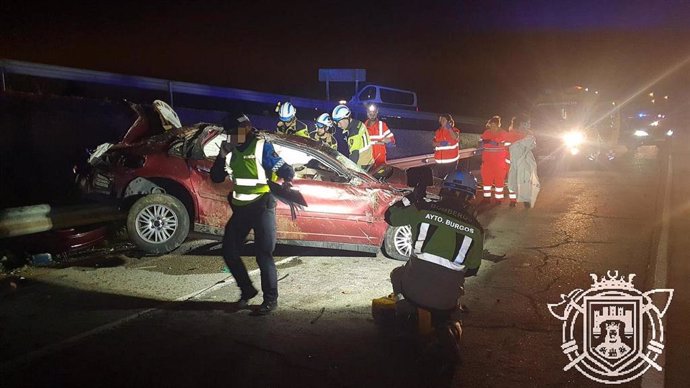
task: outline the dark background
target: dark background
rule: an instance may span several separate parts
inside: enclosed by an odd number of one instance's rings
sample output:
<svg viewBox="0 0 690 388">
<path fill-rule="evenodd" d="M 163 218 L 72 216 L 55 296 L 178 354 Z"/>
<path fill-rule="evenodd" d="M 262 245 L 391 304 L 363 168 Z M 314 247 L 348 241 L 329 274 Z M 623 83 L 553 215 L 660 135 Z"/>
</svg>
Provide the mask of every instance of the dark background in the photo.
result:
<svg viewBox="0 0 690 388">
<path fill-rule="evenodd" d="M 528 106 L 539 92 L 581 84 L 601 91 L 604 97 L 620 100 L 642 90 L 670 96 L 676 104 L 689 100 L 690 66 L 684 66 L 651 88 L 646 87 L 653 79 L 690 56 L 690 4 L 686 1 L 592 0 L 538 1 L 346 1 L 254 1 L 120 1 L 85 5 L 62 2 L 48 4 L 25 1 L 4 1 L 0 7 L 0 56 L 4 58 L 318 98 L 325 98 L 325 87 L 317 81 L 317 68 L 366 68 L 370 82 L 418 91 L 420 110 L 443 111 L 482 117 L 496 113 L 511 114 Z M 349 91 L 343 88 L 333 99 L 348 97 Z"/>
</svg>

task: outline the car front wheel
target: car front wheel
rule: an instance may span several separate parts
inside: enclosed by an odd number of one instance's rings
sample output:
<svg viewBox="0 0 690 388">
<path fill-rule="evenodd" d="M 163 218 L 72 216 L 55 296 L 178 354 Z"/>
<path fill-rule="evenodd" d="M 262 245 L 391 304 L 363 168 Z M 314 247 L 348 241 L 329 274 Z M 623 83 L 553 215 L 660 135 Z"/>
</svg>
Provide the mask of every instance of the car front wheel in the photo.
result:
<svg viewBox="0 0 690 388">
<path fill-rule="evenodd" d="M 411 255 L 412 251 L 412 233 L 410 225 L 395 227 L 390 225 L 385 233 L 384 242 L 384 255 L 392 259 L 402 261 L 407 261 Z"/>
<path fill-rule="evenodd" d="M 149 194 L 136 201 L 130 209 L 127 221 L 127 229 L 130 240 L 145 252 L 152 254 L 162 254 L 170 252 L 180 246 L 188 235 L 190 222 L 189 215 L 184 205 L 176 198 L 167 194 Z"/>
</svg>

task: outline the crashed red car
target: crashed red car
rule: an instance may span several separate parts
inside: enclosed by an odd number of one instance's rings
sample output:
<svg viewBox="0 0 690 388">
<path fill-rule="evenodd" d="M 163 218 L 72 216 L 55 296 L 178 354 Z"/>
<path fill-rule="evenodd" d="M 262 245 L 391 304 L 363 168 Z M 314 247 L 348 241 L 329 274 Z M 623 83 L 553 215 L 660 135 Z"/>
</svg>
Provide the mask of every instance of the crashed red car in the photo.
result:
<svg viewBox="0 0 690 388">
<path fill-rule="evenodd" d="M 119 144 L 101 145 L 89 160 L 90 170 L 80 180 L 81 190 L 88 194 L 105 196 L 117 200 L 128 210 L 127 227 L 130 239 L 142 250 L 154 254 L 170 252 L 181 244 L 191 231 L 220 236 L 232 212 L 227 199 L 232 187 L 232 181 L 216 184 L 211 181 L 209 172 L 222 140 L 227 138 L 221 127 L 204 123 L 164 130 L 158 116 L 137 105 L 132 105 L 140 115 Z M 262 134 L 274 144 L 277 153 L 296 170 L 293 187 L 301 193 L 308 205 L 297 210 L 297 219 L 292 219 L 290 207 L 279 200 L 277 210 L 277 241 L 283 244 L 331 248 L 359 251 L 377 252 L 386 238 L 389 252 L 397 237 L 400 248 L 394 258 L 405 260 L 404 231 L 390 230 L 384 219 L 384 214 L 389 205 L 403 196 L 405 191 L 405 175 L 402 170 L 388 166 L 370 175 L 337 151 L 305 138 L 268 133 Z"/>
</svg>

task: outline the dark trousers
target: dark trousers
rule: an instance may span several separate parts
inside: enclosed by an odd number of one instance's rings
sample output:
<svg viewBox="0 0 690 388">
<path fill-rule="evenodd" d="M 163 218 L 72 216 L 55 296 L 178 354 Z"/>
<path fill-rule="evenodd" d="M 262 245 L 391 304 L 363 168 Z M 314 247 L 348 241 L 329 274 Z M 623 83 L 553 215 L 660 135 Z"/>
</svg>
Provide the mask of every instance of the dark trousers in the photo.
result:
<svg viewBox="0 0 690 388">
<path fill-rule="evenodd" d="M 232 205 L 233 213 L 225 228 L 222 248 L 223 258 L 241 291 L 243 297 L 252 295 L 255 289 L 250 279 L 245 266 L 240 257 L 240 251 L 250 230 L 254 230 L 255 240 L 256 258 L 261 274 L 261 286 L 265 303 L 277 301 L 278 296 L 277 279 L 277 271 L 273 257 L 273 253 L 276 242 L 276 227 L 275 210 L 276 202 L 271 194 L 265 194 L 262 198 L 253 203 L 243 206 Z"/>
<path fill-rule="evenodd" d="M 433 164 L 432 169 L 433 175 L 442 179 L 447 175 L 456 171 L 457 169 L 458 162 L 457 161 L 449 163 Z"/>
</svg>

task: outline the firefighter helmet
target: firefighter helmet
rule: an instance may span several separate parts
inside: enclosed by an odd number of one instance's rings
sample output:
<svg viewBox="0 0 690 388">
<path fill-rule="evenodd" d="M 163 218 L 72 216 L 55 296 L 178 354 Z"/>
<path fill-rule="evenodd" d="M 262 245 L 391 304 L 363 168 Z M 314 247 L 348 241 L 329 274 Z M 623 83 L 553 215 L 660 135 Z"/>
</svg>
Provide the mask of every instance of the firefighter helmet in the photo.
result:
<svg viewBox="0 0 690 388">
<path fill-rule="evenodd" d="M 278 113 L 279 117 L 281 121 L 288 122 L 295 118 L 296 114 L 296 108 L 289 102 L 285 102 L 279 106 Z"/>
<path fill-rule="evenodd" d="M 471 197 L 474 197 L 476 192 L 477 184 L 476 178 L 470 173 L 458 170 L 448 174 L 445 178 L 442 185 L 442 190 L 448 190 L 465 194 Z"/>
<path fill-rule="evenodd" d="M 332 113 L 332 117 L 333 121 L 338 122 L 341 120 L 350 118 L 351 116 L 351 111 L 346 105 L 342 104 L 335 107 Z"/>
<path fill-rule="evenodd" d="M 322 113 L 316 120 L 316 126 L 319 128 L 329 128 L 333 126 L 333 121 L 328 113 Z"/>
</svg>

